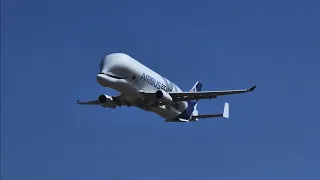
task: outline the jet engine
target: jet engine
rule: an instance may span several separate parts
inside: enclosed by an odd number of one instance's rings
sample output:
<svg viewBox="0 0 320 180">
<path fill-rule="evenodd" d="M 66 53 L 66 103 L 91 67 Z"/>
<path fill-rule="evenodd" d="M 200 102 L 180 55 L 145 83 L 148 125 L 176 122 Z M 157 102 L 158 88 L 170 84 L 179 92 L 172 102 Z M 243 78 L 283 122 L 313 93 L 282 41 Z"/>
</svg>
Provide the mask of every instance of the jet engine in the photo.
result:
<svg viewBox="0 0 320 180">
<path fill-rule="evenodd" d="M 99 102 L 101 106 L 111 108 L 116 108 L 117 106 L 117 105 L 111 96 L 110 96 L 103 94 L 99 96 L 98 99 Z"/>
<path fill-rule="evenodd" d="M 172 103 L 173 100 L 169 93 L 166 92 L 162 90 L 158 90 L 155 94 L 156 97 L 161 103 L 168 104 Z"/>
</svg>

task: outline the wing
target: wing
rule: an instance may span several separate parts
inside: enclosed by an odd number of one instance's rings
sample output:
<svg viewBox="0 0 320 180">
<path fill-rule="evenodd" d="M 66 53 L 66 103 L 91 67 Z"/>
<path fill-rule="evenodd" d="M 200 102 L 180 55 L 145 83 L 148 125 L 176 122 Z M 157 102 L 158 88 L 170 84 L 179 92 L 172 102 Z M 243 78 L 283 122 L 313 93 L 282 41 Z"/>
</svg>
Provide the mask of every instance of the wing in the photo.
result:
<svg viewBox="0 0 320 180">
<path fill-rule="evenodd" d="M 234 90 L 215 91 L 208 91 L 190 92 L 171 92 L 169 93 L 174 100 L 177 101 L 195 100 L 200 99 L 209 99 L 216 98 L 219 96 L 237 94 L 251 92 L 257 87 L 255 86 L 252 87 L 248 89 Z"/>
<path fill-rule="evenodd" d="M 78 100 L 77 99 L 77 104 L 88 105 L 100 105 L 99 101 L 97 100 L 93 100 L 89 101 L 81 102 Z"/>
<path fill-rule="evenodd" d="M 100 105 L 104 107 L 110 107 L 115 108 L 117 106 L 131 106 L 132 104 L 121 94 L 122 95 L 115 96 L 101 95 L 98 97 L 105 96 L 105 97 L 101 99 L 106 103 L 103 103 L 101 104 L 98 99 L 96 100 L 85 101 L 81 102 L 78 100 L 77 99 L 77 104 L 86 105 Z"/>
<path fill-rule="evenodd" d="M 257 87 L 255 86 L 252 87 L 248 89 L 233 90 L 215 91 L 207 91 L 189 92 L 169 92 L 170 95 L 175 102 L 182 101 L 190 100 L 205 99 L 209 99 L 216 98 L 219 96 L 227 95 L 244 93 L 251 92 Z M 155 93 L 156 92 L 139 92 L 146 96 L 154 97 Z"/>
</svg>

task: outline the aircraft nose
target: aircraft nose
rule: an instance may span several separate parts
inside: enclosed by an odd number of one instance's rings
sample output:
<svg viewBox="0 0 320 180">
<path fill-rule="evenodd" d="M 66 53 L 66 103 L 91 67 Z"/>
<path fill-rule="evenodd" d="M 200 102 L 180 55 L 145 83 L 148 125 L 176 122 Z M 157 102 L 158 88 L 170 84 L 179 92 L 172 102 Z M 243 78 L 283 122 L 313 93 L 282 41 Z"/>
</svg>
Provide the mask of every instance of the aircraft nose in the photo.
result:
<svg viewBox="0 0 320 180">
<path fill-rule="evenodd" d="M 108 86 L 108 81 L 106 81 L 106 75 L 102 72 L 101 72 L 96 76 L 98 77 L 96 77 L 99 84 L 103 86 Z"/>
</svg>

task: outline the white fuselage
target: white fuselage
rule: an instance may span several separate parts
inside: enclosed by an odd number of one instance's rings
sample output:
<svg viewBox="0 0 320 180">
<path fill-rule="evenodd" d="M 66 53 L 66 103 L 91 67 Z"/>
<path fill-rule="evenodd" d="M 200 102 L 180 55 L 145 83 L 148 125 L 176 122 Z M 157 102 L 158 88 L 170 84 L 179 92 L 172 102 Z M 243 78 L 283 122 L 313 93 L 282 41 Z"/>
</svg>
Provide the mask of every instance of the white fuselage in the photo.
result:
<svg viewBox="0 0 320 180">
<path fill-rule="evenodd" d="M 97 80 L 100 85 L 114 89 L 118 91 L 124 95 L 130 102 L 134 103 L 138 101 L 142 101 L 145 99 L 139 93 L 139 91 L 151 92 L 155 92 L 160 89 L 169 92 L 183 92 L 180 88 L 170 81 L 139 62 L 128 55 L 121 53 L 114 53 L 104 57 L 100 64 L 100 73 L 111 75 L 106 78 L 101 78 L 98 73 Z M 166 105 L 151 107 L 147 110 L 153 112 L 161 116 L 166 119 L 172 119 L 177 117 L 186 109 L 188 105 L 186 101 L 182 101 L 177 103 L 179 105 L 174 107 L 170 105 Z"/>
</svg>

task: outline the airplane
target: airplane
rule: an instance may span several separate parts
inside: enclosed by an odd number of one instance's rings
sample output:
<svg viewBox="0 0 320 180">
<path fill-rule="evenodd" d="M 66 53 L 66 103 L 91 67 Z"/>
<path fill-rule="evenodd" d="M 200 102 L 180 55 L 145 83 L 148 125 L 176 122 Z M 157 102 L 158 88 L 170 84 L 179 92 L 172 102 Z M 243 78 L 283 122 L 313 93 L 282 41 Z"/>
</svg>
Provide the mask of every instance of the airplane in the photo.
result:
<svg viewBox="0 0 320 180">
<path fill-rule="evenodd" d="M 219 96 L 251 92 L 257 87 L 255 86 L 248 89 L 216 91 L 201 91 L 203 85 L 200 81 L 196 82 L 189 92 L 183 91 L 175 84 L 138 61 L 129 55 L 124 53 L 112 53 L 103 57 L 100 63 L 100 70 L 96 78 L 97 82 L 102 86 L 113 89 L 119 92 L 117 96 L 112 96 L 105 94 L 100 95 L 97 99 L 83 102 L 77 100 L 77 104 L 88 105 L 98 105 L 104 108 L 110 108 L 114 109 L 121 106 L 136 107 L 146 111 L 155 113 L 164 118 L 164 122 L 198 122 L 199 119 L 220 117 L 225 118 L 229 118 L 229 103 L 225 103 L 223 113 L 217 114 L 198 115 L 197 105 L 200 99 L 211 99 L 216 98 Z"/>
</svg>

